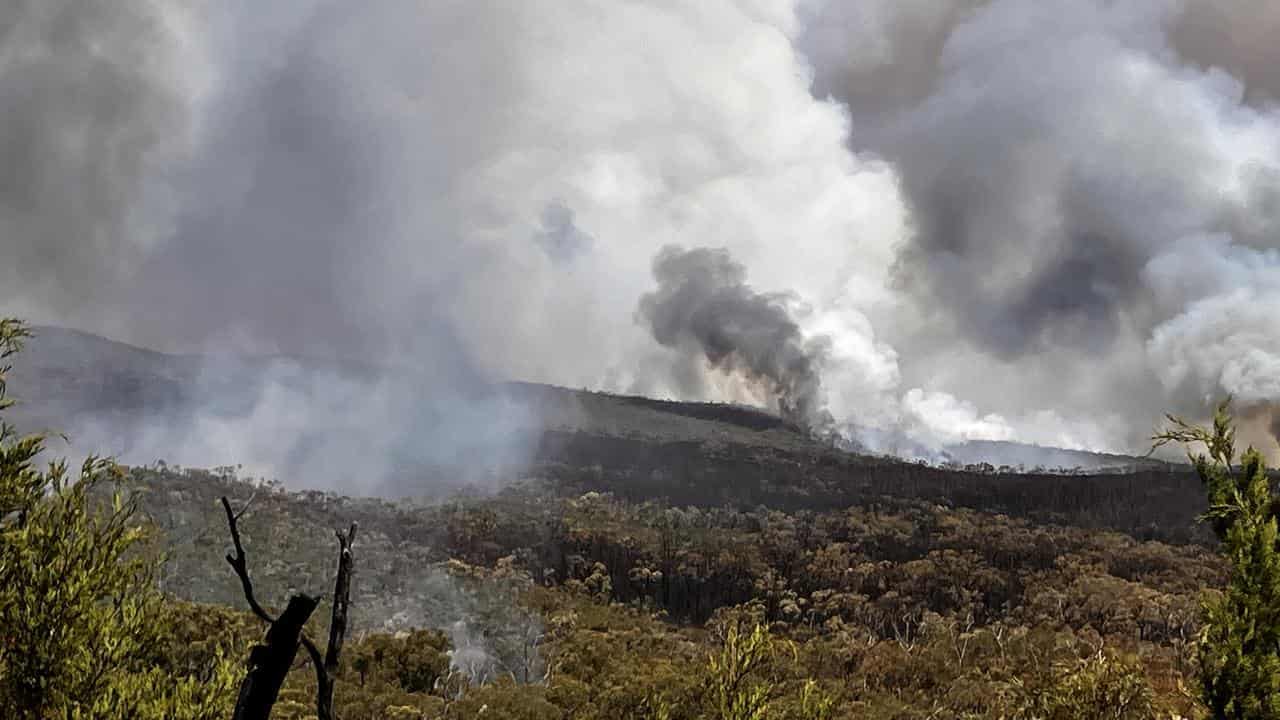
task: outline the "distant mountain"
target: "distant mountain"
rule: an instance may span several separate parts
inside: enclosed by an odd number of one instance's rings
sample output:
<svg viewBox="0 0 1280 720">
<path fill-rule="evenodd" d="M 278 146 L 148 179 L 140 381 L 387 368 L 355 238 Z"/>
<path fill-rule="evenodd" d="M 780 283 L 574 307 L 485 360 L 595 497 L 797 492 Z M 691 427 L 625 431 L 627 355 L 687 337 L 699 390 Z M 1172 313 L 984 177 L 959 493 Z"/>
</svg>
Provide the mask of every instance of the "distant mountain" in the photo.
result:
<svg viewBox="0 0 1280 720">
<path fill-rule="evenodd" d="M 194 356 L 169 355 L 117 342 L 84 332 L 52 327 L 36 327 L 23 352 L 13 358 L 13 370 L 9 378 L 10 392 L 22 402 L 14 410 L 20 419 L 40 426 L 59 427 L 88 414 L 164 413 L 188 403 L 191 389 L 199 379 L 200 359 Z"/>
<path fill-rule="evenodd" d="M 1077 468 L 1090 471 L 1147 468 L 1157 469 L 1165 467 L 1168 463 L 1154 458 L 1066 449 L 1005 441 L 973 440 L 961 444 L 948 446 L 945 450 L 951 461 L 962 465 L 975 464 L 984 462 L 1021 468 L 1029 471 L 1036 468 L 1044 469 Z"/>
<path fill-rule="evenodd" d="M 232 418 L 250 409 L 278 358 L 231 355 L 214 356 L 164 353 L 123 343 L 82 331 L 38 325 L 23 351 L 12 359 L 11 392 L 21 403 L 13 410 L 16 420 L 27 428 L 72 431 L 90 421 L 120 431 L 114 437 L 122 440 L 133 426 L 144 419 L 151 423 L 180 423 L 197 412 Z"/>
<path fill-rule="evenodd" d="M 23 403 L 10 418 L 23 430 L 52 428 L 70 431 L 72 449 L 53 447 L 58 454 L 101 451 L 134 465 L 226 466 L 244 462 L 243 474 L 278 479 L 287 487 L 335 490 L 352 495 L 429 499 L 532 481 L 565 496 L 604 491 L 631 502 L 656 501 L 688 506 L 822 510 L 905 500 L 979 509 L 1049 522 L 1116 529 L 1136 535 L 1181 541 L 1201 537 L 1194 520 L 1204 509 L 1200 481 L 1185 468 L 1125 458 L 1002 443 L 974 443 L 946 450 L 951 467 L 929 466 L 881 455 L 856 453 L 815 439 L 769 412 L 731 404 L 676 402 L 518 382 L 442 391 L 401 372 L 280 357 L 259 358 L 170 355 L 58 328 L 39 328 L 27 351 L 15 358 L 11 387 Z M 1063 474 L 1043 471 L 1061 465 L 1090 467 L 1088 474 Z"/>
<path fill-rule="evenodd" d="M 300 397 L 343 383 L 362 388 L 399 371 L 282 356 L 198 355 L 166 354 L 75 330 L 41 326 L 15 361 L 10 386 L 22 402 L 13 415 L 23 428 L 64 430 L 100 445 L 102 450 L 128 456 L 144 433 L 155 437 L 157 427 L 169 430 L 210 417 L 229 424 L 253 414 L 267 389 L 293 388 Z M 519 408 L 518 432 L 573 432 L 612 437 L 768 447 L 790 451 L 830 451 L 798 428 L 768 411 L 734 404 L 682 402 L 570 389 L 533 383 L 512 382 L 471 390 L 478 403 L 501 399 L 503 409 Z M 973 441 L 932 451 L 901 438 L 882 442 L 902 456 L 965 465 L 989 464 L 1024 470 L 1078 468 L 1091 471 L 1164 467 L 1160 461 L 1006 442 Z M 210 458 L 211 463 L 231 462 L 237 458 Z M 415 384 L 409 375 L 402 386 L 413 389 Z M 164 449 L 144 447 L 152 456 Z"/>
</svg>

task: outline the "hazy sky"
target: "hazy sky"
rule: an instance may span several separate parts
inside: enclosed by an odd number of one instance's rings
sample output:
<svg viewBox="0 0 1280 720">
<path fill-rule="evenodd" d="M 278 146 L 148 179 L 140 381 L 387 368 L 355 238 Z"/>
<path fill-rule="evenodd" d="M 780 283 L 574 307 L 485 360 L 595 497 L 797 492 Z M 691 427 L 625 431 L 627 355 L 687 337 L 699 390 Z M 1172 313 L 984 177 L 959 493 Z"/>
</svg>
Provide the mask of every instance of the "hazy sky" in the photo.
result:
<svg viewBox="0 0 1280 720">
<path fill-rule="evenodd" d="M 658 395 L 771 402 L 786 382 L 759 383 L 759 374 L 801 367 L 819 379 L 804 388 L 840 423 L 898 428 L 926 444 L 987 437 L 1093 449 L 1138 450 L 1163 410 L 1197 413 L 1227 391 L 1251 409 L 1280 402 L 1280 79 L 1280 6 L 1268 0 L 856 0 L 520 0 L 237 1 L 181 4 L 172 0 L 17 0 L 0 11 L 0 309 L 166 350 L 275 352 L 385 359 L 420 369 L 429 384 L 468 378 L 520 379 Z M 640 299 L 681 296 L 671 259 L 719 257 L 712 308 L 661 317 L 703 324 L 659 327 Z M 753 344 L 777 336 L 787 361 L 745 353 L 731 364 L 707 362 L 724 338 Z M 718 314 L 725 297 L 756 304 Z M 755 317 L 772 321 L 772 336 L 750 324 Z"/>
</svg>

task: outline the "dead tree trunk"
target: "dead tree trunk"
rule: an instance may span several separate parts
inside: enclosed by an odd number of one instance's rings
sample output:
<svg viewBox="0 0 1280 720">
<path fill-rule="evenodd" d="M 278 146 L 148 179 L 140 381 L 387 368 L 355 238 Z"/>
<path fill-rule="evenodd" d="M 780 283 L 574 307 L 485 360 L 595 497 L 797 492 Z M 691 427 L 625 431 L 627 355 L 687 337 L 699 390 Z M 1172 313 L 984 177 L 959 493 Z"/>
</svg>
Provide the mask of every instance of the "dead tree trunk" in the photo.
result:
<svg viewBox="0 0 1280 720">
<path fill-rule="evenodd" d="M 293 595 L 284 612 L 270 625 L 264 644 L 256 646 L 250 652 L 249 669 L 241 685 L 233 720 L 268 720 L 280 689 L 294 661 L 299 646 L 303 626 L 318 604 L 318 598 L 304 595 Z"/>
<path fill-rule="evenodd" d="M 358 526 L 354 522 L 348 532 L 336 531 L 340 547 L 339 565 L 336 578 L 328 645 L 322 662 L 318 649 L 307 639 L 305 642 L 317 674 L 317 714 L 319 720 L 334 720 L 333 705 L 333 692 L 339 668 L 340 655 L 347 628 L 351 577 L 353 570 L 352 544 Z"/>
<path fill-rule="evenodd" d="M 353 572 L 352 545 L 357 527 L 354 522 L 348 532 L 337 531 L 340 551 L 328 645 L 324 657 L 302 629 L 319 602 L 319 598 L 306 595 L 292 595 L 284 612 L 277 618 L 272 618 L 256 600 L 237 523 L 247 506 L 238 514 L 234 513 L 227 498 L 222 499 L 236 554 L 225 557 L 239 578 L 247 602 L 254 614 L 270 625 L 263 645 L 254 646 L 250 654 L 249 669 L 241 686 L 232 720 L 268 720 L 280 689 L 294 661 L 299 645 L 307 649 L 317 676 L 317 715 L 320 720 L 336 720 L 333 711 L 333 691 L 339 667 L 340 655 L 347 628 L 351 579 Z"/>
</svg>

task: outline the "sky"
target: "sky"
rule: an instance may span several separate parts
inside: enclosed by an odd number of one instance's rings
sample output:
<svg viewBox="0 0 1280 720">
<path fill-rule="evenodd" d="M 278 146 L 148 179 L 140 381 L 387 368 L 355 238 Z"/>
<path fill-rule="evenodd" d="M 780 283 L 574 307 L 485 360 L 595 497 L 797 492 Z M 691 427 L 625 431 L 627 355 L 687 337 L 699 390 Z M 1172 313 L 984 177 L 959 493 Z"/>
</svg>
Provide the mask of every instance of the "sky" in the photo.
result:
<svg viewBox="0 0 1280 720">
<path fill-rule="evenodd" d="M 1266 0 L 859 0 L 523 0 L 424 0 L 228 2 L 16 0 L 0 8 L 0 311 L 171 352 L 275 354 L 368 361 L 408 368 L 425 396 L 491 380 L 515 379 L 674 398 L 778 404 L 875 449 L 990 439 L 1139 453 L 1165 411 L 1201 417 L 1221 396 L 1233 394 L 1249 439 L 1274 451 L 1280 404 L 1280 78 L 1280 6 Z M 306 423 L 318 389 L 290 399 L 290 430 Z M 278 392 L 262 399 L 265 432 L 277 418 Z"/>
</svg>

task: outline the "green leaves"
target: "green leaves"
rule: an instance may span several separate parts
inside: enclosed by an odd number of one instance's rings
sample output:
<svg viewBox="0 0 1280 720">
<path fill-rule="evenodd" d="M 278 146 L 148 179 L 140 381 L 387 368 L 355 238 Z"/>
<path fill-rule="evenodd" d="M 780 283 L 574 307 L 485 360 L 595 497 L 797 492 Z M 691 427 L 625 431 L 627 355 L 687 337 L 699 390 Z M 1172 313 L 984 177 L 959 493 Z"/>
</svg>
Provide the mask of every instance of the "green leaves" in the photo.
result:
<svg viewBox="0 0 1280 720">
<path fill-rule="evenodd" d="M 21 350 L 25 339 L 29 337 L 31 333 L 25 324 L 18 320 L 11 318 L 0 318 L 0 411 L 12 406 L 14 401 L 7 397 L 7 391 L 6 376 L 11 367 L 6 360 Z"/>
<path fill-rule="evenodd" d="M 766 664 L 773 656 L 775 649 L 773 640 L 762 625 L 756 623 L 749 631 L 741 622 L 731 622 L 726 629 L 723 647 L 719 653 L 711 655 L 708 660 L 710 688 L 718 720 L 762 720 L 768 711 L 769 686 L 761 676 Z"/>
<path fill-rule="evenodd" d="M 1205 428 L 1191 423 L 1182 418 L 1170 414 L 1165 417 L 1172 426 L 1153 436 L 1153 450 L 1170 443 L 1189 445 L 1202 444 L 1208 454 L 1194 454 L 1188 449 L 1188 457 L 1199 469 L 1203 463 L 1206 469 L 1211 469 L 1211 465 L 1225 467 L 1229 472 L 1235 453 L 1234 448 L 1235 432 L 1230 410 L 1231 397 L 1229 396 L 1216 407 L 1212 428 Z"/>
<path fill-rule="evenodd" d="M 237 677 L 229 660 L 219 655 L 202 675 L 172 677 L 148 663 L 148 655 L 168 631 L 153 581 L 157 562 L 147 551 L 151 535 L 132 498 L 119 490 L 120 470 L 112 460 L 91 456 L 72 477 L 61 459 L 40 470 L 35 461 L 45 448 L 42 435 L 19 436 L 12 426 L 0 421 L 0 629 L 0 717 L 20 719 L 67 718 L 179 718 L 195 720 L 225 716 Z M 0 319 L 0 360 L 13 356 L 29 333 L 21 322 Z M 9 365 L 0 366 L 0 410 L 11 406 L 4 380 Z"/>
<path fill-rule="evenodd" d="M 1151 693 L 1139 667 L 1132 662 L 1100 650 L 1092 656 L 1056 667 L 1052 683 L 1047 687 L 1028 695 L 1022 708 L 1022 716 L 1047 720 L 1145 720 L 1156 716 Z"/>
<path fill-rule="evenodd" d="M 1260 720 L 1280 717 L 1280 551 L 1277 547 L 1277 520 L 1272 511 L 1274 502 L 1263 456 L 1251 447 L 1240 457 L 1240 468 L 1233 467 L 1235 430 L 1228 411 L 1229 399 L 1218 406 L 1212 429 L 1195 426 L 1170 415 L 1174 428 L 1156 435 L 1157 442 L 1203 443 L 1208 453 L 1190 456 L 1206 489 L 1209 508 L 1204 515 L 1221 541 L 1221 551 L 1231 564 L 1232 576 L 1225 593 L 1207 598 L 1203 605 L 1204 624 L 1200 644 L 1201 680 L 1204 700 L 1215 717 L 1224 720 Z"/>
</svg>

